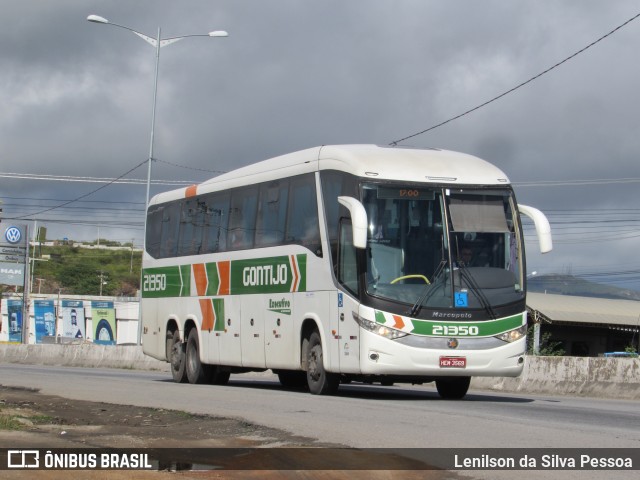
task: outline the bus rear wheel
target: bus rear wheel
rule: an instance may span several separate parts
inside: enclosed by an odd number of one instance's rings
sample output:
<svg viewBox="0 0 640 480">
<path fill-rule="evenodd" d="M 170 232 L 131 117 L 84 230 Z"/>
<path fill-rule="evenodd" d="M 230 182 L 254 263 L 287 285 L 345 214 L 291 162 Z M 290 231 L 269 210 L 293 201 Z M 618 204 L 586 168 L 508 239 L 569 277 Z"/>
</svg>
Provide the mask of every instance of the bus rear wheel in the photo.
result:
<svg viewBox="0 0 640 480">
<path fill-rule="evenodd" d="M 186 347 L 186 359 L 185 364 L 186 373 L 189 383 L 193 384 L 208 383 L 211 369 L 209 365 L 203 365 L 200 360 L 199 353 L 199 342 L 197 329 L 193 328 L 189 334 Z"/>
<path fill-rule="evenodd" d="M 340 379 L 338 375 L 325 371 L 323 363 L 323 350 L 319 332 L 315 331 L 309 336 L 309 343 L 307 353 L 307 381 L 310 393 L 318 395 L 330 395 L 336 392 L 340 383 Z"/>
<path fill-rule="evenodd" d="M 471 377 L 450 377 L 436 380 L 436 387 L 439 394 L 443 399 L 454 400 L 462 399 L 466 394 L 469 388 Z"/>
<path fill-rule="evenodd" d="M 179 331 L 175 330 L 172 335 L 170 351 L 170 361 L 172 377 L 175 383 L 185 383 L 187 380 L 185 365 L 185 344 L 181 342 L 180 338 Z"/>
</svg>

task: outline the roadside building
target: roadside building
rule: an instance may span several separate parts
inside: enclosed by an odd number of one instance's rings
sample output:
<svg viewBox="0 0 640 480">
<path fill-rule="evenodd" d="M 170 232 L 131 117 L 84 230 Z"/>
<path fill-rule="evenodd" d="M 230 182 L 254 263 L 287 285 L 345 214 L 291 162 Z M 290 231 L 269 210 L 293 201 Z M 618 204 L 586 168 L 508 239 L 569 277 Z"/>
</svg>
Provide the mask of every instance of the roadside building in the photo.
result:
<svg viewBox="0 0 640 480">
<path fill-rule="evenodd" d="M 636 301 L 538 293 L 527 293 L 527 307 L 530 323 L 538 321 L 540 326 L 540 336 L 550 332 L 553 341 L 561 343 L 566 355 L 575 356 L 601 356 L 608 352 L 624 351 L 626 347 L 632 344 L 637 348 L 640 335 L 640 302 Z"/>
</svg>

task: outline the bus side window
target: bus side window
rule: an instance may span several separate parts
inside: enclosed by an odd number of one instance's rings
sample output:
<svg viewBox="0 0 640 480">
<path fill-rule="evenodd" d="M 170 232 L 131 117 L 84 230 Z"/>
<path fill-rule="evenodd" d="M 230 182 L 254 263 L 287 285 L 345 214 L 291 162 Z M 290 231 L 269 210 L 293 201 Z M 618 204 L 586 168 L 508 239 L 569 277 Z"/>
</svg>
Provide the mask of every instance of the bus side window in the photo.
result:
<svg viewBox="0 0 640 480">
<path fill-rule="evenodd" d="M 257 205 L 257 195 L 258 191 L 257 187 L 244 187 L 233 191 L 231 197 L 231 204 L 229 216 L 229 225 L 227 245 L 230 250 L 246 249 L 253 248 Z"/>
<path fill-rule="evenodd" d="M 161 242 L 161 238 L 162 220 L 164 207 L 160 206 L 155 208 L 155 210 L 149 210 L 147 222 L 146 243 L 146 251 L 154 258 L 160 258 Z"/>
<path fill-rule="evenodd" d="M 179 240 L 177 252 L 177 256 L 191 255 L 199 253 L 201 238 L 201 228 L 198 227 L 198 200 L 194 198 L 183 201 L 180 221 Z"/>
<path fill-rule="evenodd" d="M 321 244 L 319 234 L 319 226 L 315 180 L 313 174 L 309 174 L 291 179 L 291 186 L 287 222 L 286 243 L 300 244 L 308 248 L 317 255 L 321 253 Z"/>
<path fill-rule="evenodd" d="M 207 199 L 207 208 L 205 218 L 203 248 L 203 253 L 214 253 L 226 251 L 227 230 L 229 215 L 229 203 L 230 199 L 229 194 L 224 193 L 222 194 L 212 194 Z"/>
<path fill-rule="evenodd" d="M 256 228 L 255 247 L 264 247 L 281 245 L 284 240 L 289 181 L 287 180 L 280 180 L 280 181 L 265 183 L 261 185 L 260 192 L 260 197 L 256 222 Z"/>
<path fill-rule="evenodd" d="M 168 205 L 163 211 L 161 233 L 160 258 L 176 257 L 181 205 L 181 202 L 176 202 Z"/>
</svg>

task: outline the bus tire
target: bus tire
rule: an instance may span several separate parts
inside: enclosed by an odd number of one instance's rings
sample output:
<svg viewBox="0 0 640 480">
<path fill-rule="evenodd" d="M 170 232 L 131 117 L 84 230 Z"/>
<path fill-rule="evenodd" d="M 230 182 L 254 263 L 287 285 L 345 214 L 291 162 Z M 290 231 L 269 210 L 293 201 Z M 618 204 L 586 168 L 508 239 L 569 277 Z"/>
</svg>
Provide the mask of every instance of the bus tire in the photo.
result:
<svg viewBox="0 0 640 480">
<path fill-rule="evenodd" d="M 323 360 L 323 350 L 319 332 L 315 331 L 309 336 L 309 343 L 307 353 L 307 381 L 310 393 L 318 395 L 330 395 L 335 393 L 339 387 L 340 379 L 338 375 L 333 373 L 328 372 L 324 369 Z"/>
<path fill-rule="evenodd" d="M 208 367 L 210 367 L 212 371 L 211 370 L 210 382 L 214 385 L 225 385 L 228 383 L 230 376 L 230 371 L 221 371 L 221 367 L 212 365 Z"/>
<path fill-rule="evenodd" d="M 282 370 L 277 373 L 279 381 L 283 387 L 288 388 L 296 388 L 294 389 L 305 388 L 307 385 L 307 376 L 306 372 L 302 371 Z"/>
<path fill-rule="evenodd" d="M 189 383 L 194 384 L 208 383 L 207 374 L 211 372 L 211 367 L 207 365 L 203 365 L 200 360 L 199 353 L 199 342 L 197 329 L 193 328 L 189 334 L 186 347 L 185 365 L 186 375 Z"/>
<path fill-rule="evenodd" d="M 171 371 L 174 382 L 179 383 L 185 383 L 187 380 L 185 365 L 185 344 L 180 339 L 179 331 L 175 330 L 172 336 L 169 362 L 171 367 Z"/>
<path fill-rule="evenodd" d="M 436 388 L 441 398 L 449 400 L 458 400 L 463 398 L 469 389 L 471 377 L 450 377 L 436 380 Z"/>
</svg>

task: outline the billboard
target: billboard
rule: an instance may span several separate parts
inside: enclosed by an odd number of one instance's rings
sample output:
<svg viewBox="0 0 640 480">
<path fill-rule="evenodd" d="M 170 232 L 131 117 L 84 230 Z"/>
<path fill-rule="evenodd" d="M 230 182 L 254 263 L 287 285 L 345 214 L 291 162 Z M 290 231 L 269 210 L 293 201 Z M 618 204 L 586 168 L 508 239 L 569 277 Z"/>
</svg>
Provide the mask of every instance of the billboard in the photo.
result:
<svg viewBox="0 0 640 480">
<path fill-rule="evenodd" d="M 54 304 L 53 300 L 34 300 L 34 312 L 35 334 L 36 343 L 42 343 L 44 336 L 51 336 L 55 337 L 56 333 L 56 324 Z"/>
<path fill-rule="evenodd" d="M 22 343 L 23 308 L 23 304 L 22 300 L 7 300 L 7 312 L 9 321 L 8 328 L 8 336 L 9 342 L 15 342 Z"/>
<path fill-rule="evenodd" d="M 83 301 L 79 300 L 62 300 L 61 310 L 62 324 L 62 336 L 81 339 L 86 337 L 85 330 L 85 315 Z"/>
<path fill-rule="evenodd" d="M 92 301 L 91 303 L 93 326 L 94 343 L 105 345 L 116 345 L 116 323 L 114 303 L 110 301 Z"/>
</svg>

